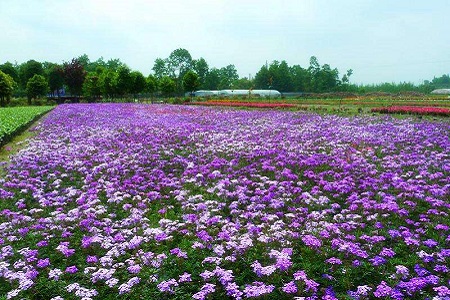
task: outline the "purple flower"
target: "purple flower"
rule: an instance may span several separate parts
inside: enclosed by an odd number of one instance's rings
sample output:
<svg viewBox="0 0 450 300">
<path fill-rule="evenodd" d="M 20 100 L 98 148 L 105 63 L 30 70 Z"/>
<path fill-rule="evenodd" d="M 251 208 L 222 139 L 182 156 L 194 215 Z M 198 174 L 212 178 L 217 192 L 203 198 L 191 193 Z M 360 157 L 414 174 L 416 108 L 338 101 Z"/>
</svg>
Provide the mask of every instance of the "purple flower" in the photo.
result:
<svg viewBox="0 0 450 300">
<path fill-rule="evenodd" d="M 90 264 L 95 263 L 99 262 L 98 261 L 98 260 L 97 256 L 93 255 L 94 256 L 88 255 L 86 259 L 86 262 Z"/>
<path fill-rule="evenodd" d="M 392 288 L 387 285 L 385 281 L 382 281 L 377 287 L 375 291 L 373 293 L 376 298 L 389 297 L 392 291 Z"/>
<path fill-rule="evenodd" d="M 39 268 L 45 268 L 49 266 L 50 264 L 50 259 L 48 258 L 44 258 L 46 259 L 42 259 L 38 260 L 38 261 L 36 265 Z"/>
<path fill-rule="evenodd" d="M 297 293 L 298 289 L 294 281 L 290 281 L 282 287 L 283 292 L 290 294 L 294 294 Z"/>
<path fill-rule="evenodd" d="M 326 262 L 333 265 L 341 265 L 342 263 L 342 261 L 338 258 L 333 257 L 328 259 L 327 258 Z"/>
<path fill-rule="evenodd" d="M 78 270 L 76 266 L 70 266 L 66 268 L 65 271 L 66 273 L 73 274 L 77 272 Z"/>
<path fill-rule="evenodd" d="M 191 274 L 185 272 L 179 276 L 179 278 L 178 282 L 181 283 L 186 282 L 190 282 L 192 281 L 191 276 Z"/>
<path fill-rule="evenodd" d="M 179 285 L 177 281 L 175 279 L 171 279 L 169 280 L 160 282 L 157 286 L 160 291 L 173 294 L 174 292 L 174 288 L 178 286 Z"/>
<path fill-rule="evenodd" d="M 380 256 L 377 256 L 371 259 L 368 260 L 372 263 L 373 266 L 377 266 L 382 265 L 386 263 L 386 259 Z"/>
<path fill-rule="evenodd" d="M 252 285 L 246 285 L 246 286 L 243 291 L 246 297 L 249 298 L 254 297 L 258 297 L 263 295 L 270 294 L 275 288 L 275 286 L 271 285 L 267 285 L 262 282 L 257 282 L 257 281 L 252 283 Z"/>
</svg>

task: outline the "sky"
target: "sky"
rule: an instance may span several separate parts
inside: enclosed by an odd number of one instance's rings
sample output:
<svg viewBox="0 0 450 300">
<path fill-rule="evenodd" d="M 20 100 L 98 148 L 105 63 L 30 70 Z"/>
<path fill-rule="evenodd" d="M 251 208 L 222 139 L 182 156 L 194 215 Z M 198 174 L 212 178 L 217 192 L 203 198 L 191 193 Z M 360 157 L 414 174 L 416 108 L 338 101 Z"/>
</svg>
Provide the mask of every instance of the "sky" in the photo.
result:
<svg viewBox="0 0 450 300">
<path fill-rule="evenodd" d="M 233 63 L 241 77 L 253 76 L 267 62 L 284 60 L 290 65 L 309 66 L 309 57 L 316 56 L 321 65 L 328 64 L 333 68 L 338 68 L 341 76 L 349 69 L 353 69 L 351 83 L 368 84 L 386 82 L 412 82 L 418 84 L 450 72 L 450 0 L 286 0 L 280 1 L 258 0 L 88 0 L 0 0 L 0 64 L 7 61 L 21 63 L 31 59 L 61 63 L 87 53 L 92 62 L 101 57 L 105 59 L 118 58 L 132 69 L 141 71 L 145 75 L 151 74 L 155 58 L 167 58 L 173 50 L 181 48 L 187 49 L 195 60 L 202 56 L 211 67 L 223 67 Z"/>
</svg>

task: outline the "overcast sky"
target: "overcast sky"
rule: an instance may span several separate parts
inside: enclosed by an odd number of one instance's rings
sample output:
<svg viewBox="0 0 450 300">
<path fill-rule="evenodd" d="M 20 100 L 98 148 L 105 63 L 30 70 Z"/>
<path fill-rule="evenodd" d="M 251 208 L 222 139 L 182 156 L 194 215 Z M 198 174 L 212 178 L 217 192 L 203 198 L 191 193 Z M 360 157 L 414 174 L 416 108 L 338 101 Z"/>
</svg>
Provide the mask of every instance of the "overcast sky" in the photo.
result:
<svg viewBox="0 0 450 300">
<path fill-rule="evenodd" d="M 131 0 L 125 1 L 101 0 L 0 0 L 0 64 L 8 61 L 21 63 L 31 59 L 61 63 L 86 53 L 92 61 L 102 57 L 106 60 L 117 57 L 131 68 L 149 74 L 156 58 L 166 58 L 176 48 L 186 48 L 194 59 L 204 57 L 211 67 L 221 67 L 231 64 L 235 65 L 241 77 L 255 74 L 266 61 L 285 60 L 291 65 L 296 64 L 307 67 L 311 56 L 316 56 L 321 64 L 327 63 L 339 69 L 341 75 L 351 67 L 354 71 L 351 81 L 355 83 L 372 83 L 410 81 L 416 83 L 450 72 L 450 0 L 295 0 L 272 1 L 264 0 L 217 0 Z"/>
</svg>

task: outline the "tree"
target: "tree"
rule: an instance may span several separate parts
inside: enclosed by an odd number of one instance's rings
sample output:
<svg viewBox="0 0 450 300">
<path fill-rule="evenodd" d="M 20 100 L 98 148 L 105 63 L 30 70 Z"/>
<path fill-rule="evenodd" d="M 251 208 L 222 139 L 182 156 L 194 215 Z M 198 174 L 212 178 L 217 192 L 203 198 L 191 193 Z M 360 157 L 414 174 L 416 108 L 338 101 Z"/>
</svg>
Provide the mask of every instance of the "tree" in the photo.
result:
<svg viewBox="0 0 450 300">
<path fill-rule="evenodd" d="M 101 94 L 100 76 L 95 72 L 90 72 L 86 77 L 84 82 L 83 85 L 83 95 L 93 101 L 100 98 Z"/>
<path fill-rule="evenodd" d="M 233 88 L 238 89 L 252 89 L 254 86 L 254 82 L 245 77 L 243 77 L 233 82 Z"/>
<path fill-rule="evenodd" d="M 115 83 L 114 83 L 116 91 L 118 95 L 123 96 L 129 93 L 131 90 L 133 84 L 133 80 L 131 75 L 131 71 L 125 64 L 117 69 L 115 79 Z"/>
<path fill-rule="evenodd" d="M 130 91 L 133 95 L 135 99 L 137 95 L 138 94 L 145 90 L 147 84 L 146 79 L 142 73 L 138 71 L 132 71 L 130 75 L 131 75 L 132 82 Z"/>
<path fill-rule="evenodd" d="M 4 73 L 9 75 L 14 81 L 14 82 L 18 83 L 19 81 L 19 74 L 17 65 L 13 65 L 13 64 L 9 62 L 3 63 L 5 64 L 0 65 L 0 71 L 4 72 Z"/>
<path fill-rule="evenodd" d="M 271 65 L 269 69 L 269 73 L 273 68 L 272 74 L 273 80 L 272 84 L 272 88 L 277 90 L 283 93 L 284 92 L 289 92 L 293 91 L 293 83 L 292 78 L 289 67 L 286 61 L 283 60 L 281 63 Z"/>
<path fill-rule="evenodd" d="M 182 79 L 184 75 L 188 70 L 192 68 L 192 58 L 187 49 L 180 48 L 173 51 L 172 52 L 167 60 L 167 67 L 169 75 L 176 80 L 176 89 L 178 93 L 182 93 Z"/>
<path fill-rule="evenodd" d="M 35 75 L 44 75 L 44 71 L 43 67 L 41 63 L 34 60 L 30 60 L 25 63 L 21 64 L 19 68 L 19 75 L 20 81 L 19 79 L 20 86 L 24 89 L 26 89 L 27 84 L 29 80 L 30 79 Z"/>
<path fill-rule="evenodd" d="M 94 70 L 90 70 L 90 65 L 91 63 L 89 58 L 87 54 L 83 54 L 77 58 L 77 60 L 83 67 L 86 71 L 86 72 L 90 72 Z"/>
<path fill-rule="evenodd" d="M 205 80 L 209 70 L 209 67 L 205 59 L 203 58 L 201 58 L 197 60 L 193 60 L 193 64 L 192 62 L 194 72 L 199 76 L 200 85 L 200 89 L 205 84 Z"/>
<path fill-rule="evenodd" d="M 47 81 L 45 77 L 41 75 L 35 74 L 28 82 L 26 87 L 26 91 L 28 99 L 28 104 L 31 105 L 31 99 L 36 99 L 47 94 L 48 90 L 48 85 Z"/>
<path fill-rule="evenodd" d="M 57 96 L 60 97 L 60 91 L 63 87 L 64 83 L 64 71 L 61 65 L 54 64 L 47 70 L 47 74 L 50 91 L 53 96 L 56 91 Z"/>
<path fill-rule="evenodd" d="M 196 90 L 200 85 L 200 82 L 199 77 L 196 73 L 192 71 L 189 71 L 184 74 L 182 82 L 183 86 L 183 87 L 186 92 L 192 92 Z"/>
<path fill-rule="evenodd" d="M 161 79 L 162 77 L 167 76 L 169 75 L 165 59 L 157 58 L 152 69 L 157 79 Z"/>
<path fill-rule="evenodd" d="M 114 99 L 116 92 L 115 80 L 116 74 L 114 71 L 110 70 L 105 70 L 107 71 L 102 72 L 99 78 L 100 89 L 103 96 L 107 98 Z"/>
<path fill-rule="evenodd" d="M 125 65 L 125 64 L 120 61 L 120 59 L 111 59 L 106 62 L 106 67 L 111 70 L 115 71 L 119 69 L 121 67 Z"/>
<path fill-rule="evenodd" d="M 309 87 L 310 87 L 311 76 L 307 69 L 302 68 L 300 65 L 293 65 L 289 70 L 291 75 L 293 88 L 292 87 L 293 91 L 298 92 L 306 92 L 310 91 Z"/>
<path fill-rule="evenodd" d="M 173 94 L 176 90 L 176 84 L 173 79 L 167 76 L 163 76 L 165 77 L 162 77 L 159 83 L 160 90 L 161 92 L 164 97 L 167 97 Z"/>
<path fill-rule="evenodd" d="M 260 89 L 267 89 L 271 84 L 271 75 L 267 66 L 268 65 L 263 65 L 260 70 L 256 73 L 254 80 L 255 88 Z"/>
<path fill-rule="evenodd" d="M 13 79 L 10 75 L 5 73 L 2 71 L 0 71 L 0 106 L 6 106 L 6 104 L 8 104 L 14 88 L 15 87 L 15 83 Z"/>
<path fill-rule="evenodd" d="M 146 80 L 146 91 L 152 94 L 156 92 L 158 88 L 158 83 L 156 77 L 152 75 L 149 75 Z"/>
<path fill-rule="evenodd" d="M 172 52 L 167 60 L 169 73 L 172 77 L 180 79 L 188 70 L 192 68 L 192 58 L 188 50 L 181 48 L 180 48 L 173 51 Z"/>
<path fill-rule="evenodd" d="M 227 66 L 220 69 L 219 72 L 220 78 L 219 89 L 224 89 L 231 88 L 233 82 L 239 79 L 239 77 L 236 69 L 234 65 L 231 64 Z"/>
<path fill-rule="evenodd" d="M 69 63 L 65 62 L 63 66 L 65 83 L 66 83 L 72 95 L 78 96 L 81 95 L 82 91 L 83 84 L 86 76 L 86 72 L 83 66 L 80 61 L 76 57 Z"/>
<path fill-rule="evenodd" d="M 212 68 L 207 74 L 205 78 L 204 88 L 210 90 L 217 90 L 219 89 L 220 79 L 221 79 L 220 72 L 217 68 Z"/>
</svg>

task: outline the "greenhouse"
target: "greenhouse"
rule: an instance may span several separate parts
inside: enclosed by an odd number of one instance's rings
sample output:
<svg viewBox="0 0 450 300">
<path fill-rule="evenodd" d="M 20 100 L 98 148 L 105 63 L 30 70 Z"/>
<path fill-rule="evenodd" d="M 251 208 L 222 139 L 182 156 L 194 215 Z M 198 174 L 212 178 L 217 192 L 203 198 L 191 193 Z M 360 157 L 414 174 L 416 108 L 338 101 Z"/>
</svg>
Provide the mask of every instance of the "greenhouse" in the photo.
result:
<svg viewBox="0 0 450 300">
<path fill-rule="evenodd" d="M 224 90 L 199 90 L 192 93 L 192 96 L 198 97 L 219 96 L 223 97 L 244 96 L 248 96 L 248 95 L 264 97 L 280 97 L 281 95 L 280 91 L 274 90 L 247 90 L 243 89 L 235 90 L 228 89 Z"/>
</svg>

